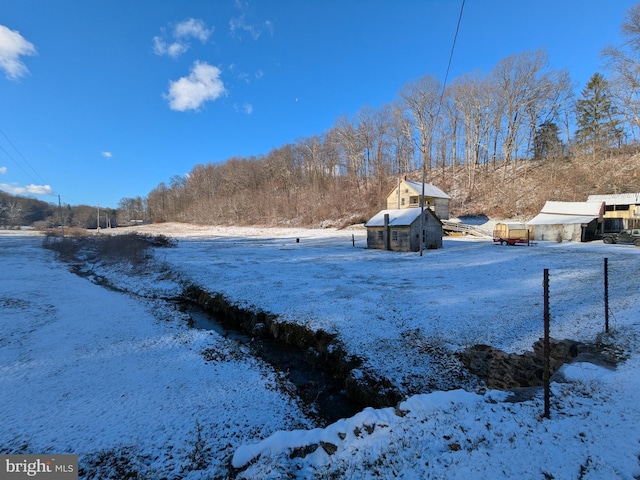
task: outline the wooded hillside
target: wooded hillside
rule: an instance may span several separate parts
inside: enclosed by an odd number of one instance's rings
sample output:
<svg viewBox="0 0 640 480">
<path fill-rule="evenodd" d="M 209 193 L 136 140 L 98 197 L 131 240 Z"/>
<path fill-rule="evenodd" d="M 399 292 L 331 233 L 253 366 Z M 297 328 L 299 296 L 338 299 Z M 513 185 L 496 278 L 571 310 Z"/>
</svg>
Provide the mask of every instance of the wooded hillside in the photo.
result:
<svg viewBox="0 0 640 480">
<path fill-rule="evenodd" d="M 248 160 L 234 160 L 221 165 L 197 166 L 187 179 L 156 190 L 149 196 L 148 210 L 151 222 L 178 221 L 200 224 L 247 225 L 344 226 L 365 221 L 386 205 L 386 198 L 400 177 L 390 175 L 360 183 L 352 181 L 346 176 L 333 176 L 278 162 L 271 158 Z M 496 218 L 529 218 L 537 214 L 546 200 L 571 201 L 585 201 L 589 194 L 632 192 L 640 190 L 640 156 L 633 152 L 613 151 L 594 158 L 590 155 L 550 160 L 523 160 L 507 162 L 486 163 L 468 168 L 461 165 L 430 169 L 426 181 L 437 185 L 452 197 L 451 210 L 453 216 L 481 214 Z M 420 181 L 423 172 L 419 169 L 407 173 L 407 178 Z"/>
</svg>

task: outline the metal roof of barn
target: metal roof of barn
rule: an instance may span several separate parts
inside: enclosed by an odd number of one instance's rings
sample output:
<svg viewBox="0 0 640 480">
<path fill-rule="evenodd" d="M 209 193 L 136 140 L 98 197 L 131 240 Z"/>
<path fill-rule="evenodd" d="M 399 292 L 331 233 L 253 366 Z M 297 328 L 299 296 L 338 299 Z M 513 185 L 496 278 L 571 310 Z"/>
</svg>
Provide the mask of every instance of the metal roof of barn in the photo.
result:
<svg viewBox="0 0 640 480">
<path fill-rule="evenodd" d="M 607 194 L 589 195 L 587 201 L 588 202 L 604 202 L 608 205 L 640 205 L 640 193 L 623 193 L 621 194 Z"/>
<path fill-rule="evenodd" d="M 604 202 L 567 202 L 547 201 L 539 214 L 527 223 L 527 225 L 563 225 L 588 223 L 602 216 L 604 209 Z"/>
<path fill-rule="evenodd" d="M 589 223 L 599 217 L 595 216 L 565 215 L 561 214 L 548 214 L 540 213 L 526 224 L 529 225 L 563 225 L 580 224 Z"/>
</svg>

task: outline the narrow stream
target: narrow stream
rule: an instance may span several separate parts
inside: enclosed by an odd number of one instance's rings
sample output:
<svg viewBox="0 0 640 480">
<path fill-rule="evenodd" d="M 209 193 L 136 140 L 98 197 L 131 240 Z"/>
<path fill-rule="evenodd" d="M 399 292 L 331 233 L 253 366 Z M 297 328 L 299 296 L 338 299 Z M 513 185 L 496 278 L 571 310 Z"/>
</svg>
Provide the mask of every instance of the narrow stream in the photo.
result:
<svg viewBox="0 0 640 480">
<path fill-rule="evenodd" d="M 294 323 L 277 323 L 264 312 L 247 311 L 230 304 L 219 294 L 210 294 L 196 285 L 189 285 L 178 298 L 164 299 L 177 309 L 190 315 L 190 327 L 214 331 L 221 335 L 249 348 L 252 355 L 268 363 L 296 388 L 296 392 L 307 412 L 321 426 L 353 416 L 366 406 L 380 407 L 395 405 L 402 396 L 385 379 L 371 378 L 361 372 L 355 381 L 349 373 L 363 363 L 355 356 L 347 355 L 342 346 L 332 343 L 335 336 L 321 330 L 311 331 Z M 123 293 L 133 293 L 124 288 L 120 288 L 101 275 L 90 260 L 95 256 L 95 238 L 86 237 L 80 242 L 75 238 L 70 243 L 53 242 L 44 247 L 58 252 L 58 258 L 67 263 L 72 272 L 106 288 Z M 120 239 L 112 237 L 107 240 L 118 243 Z M 263 331 L 254 330 L 259 326 L 264 327 Z"/>
<path fill-rule="evenodd" d="M 314 365 L 300 349 L 289 346 L 268 337 L 252 336 L 237 329 L 228 327 L 223 320 L 217 318 L 199 306 L 184 302 L 180 302 L 177 306 L 191 317 L 190 326 L 197 329 L 212 330 L 221 335 L 249 347 L 254 355 L 269 364 L 288 379 L 296 388 L 297 394 L 317 420 L 324 424 L 330 424 L 342 418 L 347 418 L 359 412 L 361 408 L 350 402 L 344 389 L 343 381 L 324 371 L 321 365 Z"/>
</svg>

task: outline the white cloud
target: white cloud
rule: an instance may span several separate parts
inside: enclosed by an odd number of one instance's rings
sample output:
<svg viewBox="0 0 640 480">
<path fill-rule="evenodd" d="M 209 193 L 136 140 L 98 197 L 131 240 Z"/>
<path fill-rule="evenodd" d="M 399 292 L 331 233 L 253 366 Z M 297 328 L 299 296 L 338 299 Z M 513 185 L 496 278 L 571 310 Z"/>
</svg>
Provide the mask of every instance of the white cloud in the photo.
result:
<svg viewBox="0 0 640 480">
<path fill-rule="evenodd" d="M 34 55 L 37 53 L 33 44 L 28 41 L 16 31 L 11 30 L 4 25 L 0 25 L 0 69 L 4 71 L 7 78 L 11 80 L 16 80 L 28 73 L 28 69 L 21 60 L 20 57 L 26 55 Z"/>
<path fill-rule="evenodd" d="M 244 104 L 240 106 L 236 104 L 234 104 L 234 109 L 239 112 L 249 115 L 253 112 L 253 105 L 249 103 L 244 103 Z"/>
<path fill-rule="evenodd" d="M 181 42 L 166 43 L 161 37 L 157 36 L 153 38 L 154 45 L 153 50 L 156 55 L 160 56 L 167 55 L 173 58 L 176 58 L 188 50 L 190 44 Z"/>
<path fill-rule="evenodd" d="M 240 70 L 236 64 L 229 64 L 228 71 L 233 74 L 235 78 L 242 81 L 247 84 L 249 84 L 254 80 L 261 80 L 264 76 L 264 71 L 261 69 L 259 69 L 252 74 L 252 75 L 244 71 Z"/>
<path fill-rule="evenodd" d="M 48 185 L 35 185 L 31 184 L 33 185 L 29 185 L 25 188 L 27 189 L 27 193 L 39 195 L 49 195 L 53 194 L 53 189 Z"/>
<path fill-rule="evenodd" d="M 235 6 L 239 11 L 240 15 L 231 19 L 229 22 L 229 29 L 231 34 L 240 37 L 242 33 L 248 33 L 254 40 L 258 40 L 262 33 L 262 28 L 266 29 L 273 37 L 273 23 L 269 20 L 264 21 L 261 28 L 261 25 L 247 22 L 247 13 L 250 8 L 249 2 L 240 0 L 235 0 Z"/>
<path fill-rule="evenodd" d="M 167 55 L 173 58 L 177 58 L 184 53 L 190 48 L 189 38 L 194 38 L 199 40 L 204 44 L 213 32 L 213 27 L 208 29 L 204 21 L 197 19 L 190 18 L 176 25 L 169 36 L 163 27 L 162 31 L 162 35 L 153 37 L 153 50 L 155 54 L 160 56 Z"/>
<path fill-rule="evenodd" d="M 6 174 L 7 172 L 7 167 L 3 167 L 5 166 L 1 167 L 0 168 L 0 174 Z"/>
<path fill-rule="evenodd" d="M 187 77 L 183 77 L 170 83 L 169 89 L 169 93 L 164 95 L 164 98 L 168 100 L 171 109 L 175 111 L 198 110 L 204 102 L 215 100 L 226 93 L 223 82 L 220 78 L 221 73 L 220 69 L 205 62 L 196 61 Z"/>
<path fill-rule="evenodd" d="M 102 151 L 101 154 L 103 157 L 108 158 L 112 158 L 112 152 L 108 151 Z"/>
<path fill-rule="evenodd" d="M 272 37 L 274 33 L 273 24 L 270 20 L 266 20 L 264 23 L 265 27 L 269 32 Z"/>
<path fill-rule="evenodd" d="M 229 27 L 231 34 L 235 34 L 239 35 L 243 32 L 248 33 L 255 41 L 259 38 L 262 32 L 259 28 L 246 22 L 246 15 L 242 14 L 241 16 L 234 18 L 229 21 Z"/>
<path fill-rule="evenodd" d="M 213 27 L 208 29 L 204 21 L 197 19 L 190 18 L 178 24 L 177 24 L 174 30 L 174 36 L 177 38 L 187 38 L 192 37 L 200 40 L 204 44 L 213 32 Z"/>
<path fill-rule="evenodd" d="M 153 50 L 156 55 L 160 56 L 167 55 L 173 58 L 177 57 L 188 50 L 188 46 L 177 42 L 169 44 L 160 37 L 158 36 L 153 38 Z"/>
<path fill-rule="evenodd" d="M 41 195 L 53 195 L 53 189 L 48 185 L 35 185 L 33 184 L 25 186 L 20 186 L 13 184 L 0 183 L 0 190 L 6 191 L 8 193 L 16 195 L 26 194 Z"/>
</svg>

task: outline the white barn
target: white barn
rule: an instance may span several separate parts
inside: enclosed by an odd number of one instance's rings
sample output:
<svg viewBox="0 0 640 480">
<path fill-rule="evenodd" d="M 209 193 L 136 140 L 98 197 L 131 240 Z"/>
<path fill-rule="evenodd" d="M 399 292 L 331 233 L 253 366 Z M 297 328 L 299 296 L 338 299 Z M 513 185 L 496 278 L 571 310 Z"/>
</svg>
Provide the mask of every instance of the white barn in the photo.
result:
<svg viewBox="0 0 640 480">
<path fill-rule="evenodd" d="M 605 207 L 604 202 L 569 202 L 547 201 L 540 213 L 526 224 L 532 231 L 533 240 L 566 241 L 590 241 L 600 237 L 603 231 L 603 218 Z"/>
</svg>

